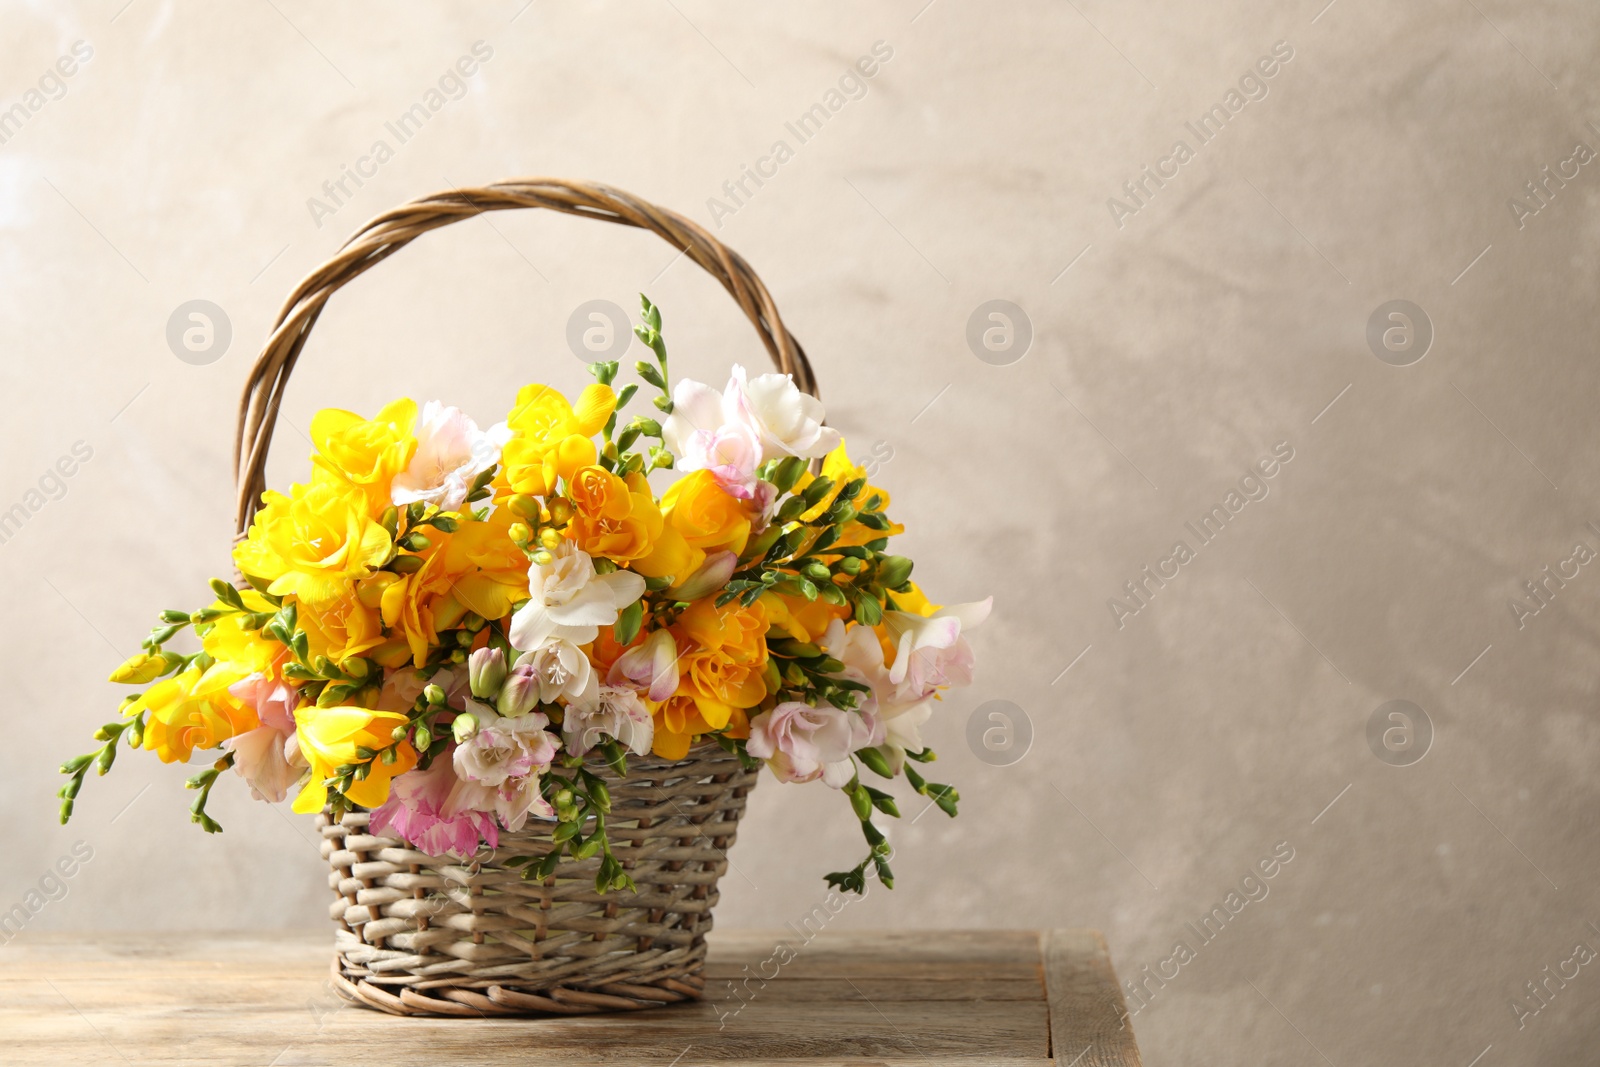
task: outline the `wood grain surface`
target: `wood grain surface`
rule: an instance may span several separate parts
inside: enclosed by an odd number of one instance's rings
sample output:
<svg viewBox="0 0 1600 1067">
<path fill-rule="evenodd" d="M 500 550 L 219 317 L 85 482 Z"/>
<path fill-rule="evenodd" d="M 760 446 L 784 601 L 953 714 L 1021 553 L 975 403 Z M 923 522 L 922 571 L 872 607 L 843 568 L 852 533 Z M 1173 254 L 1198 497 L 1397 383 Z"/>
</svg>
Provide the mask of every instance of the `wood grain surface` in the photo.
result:
<svg viewBox="0 0 1600 1067">
<path fill-rule="evenodd" d="M 345 1004 L 327 982 L 331 942 L 321 934 L 212 936 L 160 939 L 142 936 L 35 937 L 9 945 L 0 956 L 0 1063 L 59 1067 L 71 1063 L 309 1067 L 369 1063 L 410 1067 L 525 1062 L 547 1065 L 657 1064 L 684 1067 L 713 1063 L 822 1065 L 846 1063 L 1108 1067 L 1140 1063 L 1104 942 L 1094 931 L 896 931 L 869 933 L 829 930 L 809 941 L 791 931 L 719 931 L 712 935 L 704 1002 L 627 1013 L 550 1019 L 399 1019 Z"/>
</svg>

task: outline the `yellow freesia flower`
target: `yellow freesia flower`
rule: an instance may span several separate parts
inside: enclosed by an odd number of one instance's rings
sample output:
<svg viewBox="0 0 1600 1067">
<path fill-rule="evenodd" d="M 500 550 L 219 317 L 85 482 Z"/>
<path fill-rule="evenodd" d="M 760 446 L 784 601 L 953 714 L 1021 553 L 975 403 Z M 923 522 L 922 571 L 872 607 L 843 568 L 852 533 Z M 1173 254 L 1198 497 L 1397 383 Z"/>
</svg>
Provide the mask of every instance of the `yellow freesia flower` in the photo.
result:
<svg viewBox="0 0 1600 1067">
<path fill-rule="evenodd" d="M 233 665 L 243 676 L 253 673 L 270 674 L 287 651 L 286 646 L 261 634 L 259 630 L 245 629 L 241 614 L 231 613 L 216 619 L 211 628 L 202 638 L 202 648 L 220 664 Z M 239 593 L 247 610 L 254 613 L 275 611 L 274 607 L 257 590 L 246 588 Z M 212 603 L 214 608 L 228 608 L 221 600 Z"/>
<path fill-rule="evenodd" d="M 506 423 L 513 435 L 502 449 L 503 471 L 501 476 L 511 492 L 537 496 L 550 495 L 559 479 L 570 479 L 576 470 L 596 463 L 597 453 L 592 437 L 602 429 L 615 409 L 616 397 L 610 387 L 596 383 L 585 388 L 575 409 L 559 391 L 540 383 L 522 387 Z"/>
<path fill-rule="evenodd" d="M 297 620 L 306 633 L 309 659 L 323 656 L 340 666 L 349 658 L 363 655 L 384 640 L 378 611 L 362 602 L 358 594 L 351 593 L 319 605 L 301 603 Z"/>
<path fill-rule="evenodd" d="M 376 751 L 392 745 L 392 730 L 408 721 L 404 714 L 347 706 L 321 708 L 311 705 L 296 709 L 297 739 L 311 771 L 309 780 L 292 805 L 296 813 L 314 813 L 322 810 L 329 800 L 326 780 L 336 776 L 338 768 L 361 762 L 359 747 Z M 387 800 L 392 778 L 413 769 L 417 762 L 417 753 L 409 743 L 401 743 L 392 765 L 374 759 L 367 777 L 354 782 L 346 795 L 354 803 L 367 808 L 376 808 Z"/>
<path fill-rule="evenodd" d="M 219 663 L 203 671 L 195 666 L 173 677 L 158 682 L 124 710 L 129 717 L 147 712 L 142 748 L 156 752 L 162 762 L 187 762 L 195 749 L 214 749 L 230 738 L 261 725 L 254 712 L 228 692 L 228 687 L 244 678 L 249 673 L 229 664 Z"/>
<path fill-rule="evenodd" d="M 430 534 L 436 543 L 424 553 L 421 569 L 388 585 L 381 593 L 382 617 L 392 636 L 403 639 L 417 668 L 425 663 L 430 645 L 437 644 L 439 630 L 455 627 L 470 610 L 487 619 L 500 619 L 510 614 L 512 603 L 528 598 L 528 559 L 512 542 L 507 531 L 515 517 L 508 508 L 500 508 L 485 522 L 463 521 L 454 534 Z M 379 657 L 387 665 L 395 658 L 387 653 Z"/>
<path fill-rule="evenodd" d="M 315 452 L 311 459 L 318 468 L 361 490 L 375 515 L 389 505 L 392 479 L 407 468 L 418 445 L 414 432 L 418 408 L 413 400 L 401 399 L 388 404 L 371 421 L 342 409 L 323 409 L 313 417 L 310 430 Z"/>
<path fill-rule="evenodd" d="M 820 598 L 810 602 L 801 597 L 766 591 L 757 601 L 766 611 L 772 627 L 803 643 L 813 643 L 819 640 L 833 620 L 850 618 L 851 610 L 848 606 L 834 605 Z"/>
<path fill-rule="evenodd" d="M 745 709 L 757 706 L 768 694 L 762 674 L 768 657 L 764 636 L 768 628 L 767 613 L 759 601 L 748 609 L 734 602 L 717 609 L 710 598 L 693 603 L 671 627 L 678 649 L 679 686 L 675 694 L 653 709 L 655 724 L 653 751 L 664 758 L 682 759 L 696 736 L 729 728 L 737 737 L 747 724 Z"/>
<path fill-rule="evenodd" d="M 511 540 L 508 528 L 518 520 L 509 508 L 499 508 L 484 522 L 462 521 L 456 532 L 447 537 L 438 550 L 442 556 L 441 573 L 450 577 L 450 584 L 434 607 L 439 626 L 452 627 L 469 611 L 489 620 L 501 619 L 510 614 L 512 604 L 527 598 L 529 590 L 528 558 Z"/>
<path fill-rule="evenodd" d="M 710 471 L 702 469 L 692 472 L 670 486 L 662 498 L 662 509 L 671 527 L 683 536 L 688 545 L 706 552 L 722 549 L 742 552 L 748 540 L 752 518 L 747 505 L 722 489 Z"/>
<path fill-rule="evenodd" d="M 366 577 L 388 557 L 392 546 L 390 536 L 382 526 L 370 518 L 363 494 L 351 485 L 323 477 L 308 485 L 294 485 L 290 497 L 269 490 L 263 494 L 264 507 L 257 513 L 246 540 L 235 546 L 234 559 L 243 573 L 270 582 L 269 591 L 278 596 L 293 594 L 304 603 L 320 606 L 352 593 L 354 581 Z"/>
<path fill-rule="evenodd" d="M 584 552 L 623 563 L 649 558 L 661 536 L 665 521 L 644 475 L 635 473 L 625 480 L 598 466 L 587 466 L 576 471 L 568 482 L 568 493 L 576 511 L 567 532 Z"/>
</svg>

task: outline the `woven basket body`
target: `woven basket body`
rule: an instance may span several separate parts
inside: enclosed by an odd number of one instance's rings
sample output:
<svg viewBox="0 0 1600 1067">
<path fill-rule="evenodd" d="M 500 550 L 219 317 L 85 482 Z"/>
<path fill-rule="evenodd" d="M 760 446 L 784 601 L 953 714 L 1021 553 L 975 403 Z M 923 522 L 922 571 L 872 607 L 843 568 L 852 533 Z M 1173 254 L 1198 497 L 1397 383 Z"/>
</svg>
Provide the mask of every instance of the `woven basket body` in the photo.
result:
<svg viewBox="0 0 1600 1067">
<path fill-rule="evenodd" d="M 715 745 L 700 745 L 683 762 L 630 758 L 627 778 L 604 772 L 613 799 L 607 827 L 613 851 L 640 891 L 597 893 L 593 884 L 600 860 L 564 860 L 550 879 L 528 880 L 505 859 L 543 856 L 552 846 L 549 823 L 531 822 L 519 833 L 502 833 L 498 849 L 467 860 L 427 856 L 394 838 L 368 835 L 366 813 L 318 818 L 336 900 L 329 912 L 339 926 L 333 972 L 334 988 L 348 1000 L 400 1014 L 497 1015 L 545 1013 L 574 1014 L 653 1007 L 700 996 L 705 943 L 727 858 L 756 775 Z"/>
</svg>

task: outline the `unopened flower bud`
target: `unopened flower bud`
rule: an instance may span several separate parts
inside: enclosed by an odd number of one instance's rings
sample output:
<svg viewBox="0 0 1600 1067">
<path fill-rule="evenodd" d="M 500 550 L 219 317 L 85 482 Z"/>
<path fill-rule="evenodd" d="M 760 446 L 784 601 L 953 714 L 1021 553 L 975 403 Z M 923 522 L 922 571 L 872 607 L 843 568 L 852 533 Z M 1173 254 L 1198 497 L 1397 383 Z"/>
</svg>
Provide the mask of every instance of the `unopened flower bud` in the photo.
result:
<svg viewBox="0 0 1600 1067">
<path fill-rule="evenodd" d="M 548 509 L 550 521 L 557 525 L 562 525 L 571 520 L 573 513 L 573 507 L 567 499 L 562 497 L 555 497 L 548 502 Z"/>
<path fill-rule="evenodd" d="M 424 689 L 424 694 L 427 700 L 430 705 L 440 705 L 444 704 L 446 700 L 446 696 L 442 688 L 435 683 L 430 683 Z"/>
<path fill-rule="evenodd" d="M 513 543 L 519 546 L 527 545 L 532 536 L 532 531 L 526 523 L 518 522 L 510 525 L 507 531 L 509 537 Z"/>
<path fill-rule="evenodd" d="M 913 568 L 913 561 L 904 556 L 891 555 L 882 557 L 878 564 L 878 580 L 880 584 L 891 589 L 901 586 L 910 578 Z"/>
<path fill-rule="evenodd" d="M 486 700 L 491 699 L 497 695 L 506 678 L 507 670 L 504 654 L 499 648 L 483 647 L 472 653 L 469 659 L 469 676 L 471 692 L 474 697 Z"/>
<path fill-rule="evenodd" d="M 532 554 L 530 558 L 535 565 L 543 566 L 547 565 L 553 561 L 554 557 L 552 553 L 544 549 L 540 549 Z"/>
<path fill-rule="evenodd" d="M 462 713 L 453 720 L 452 727 L 452 735 L 458 744 L 464 743 L 475 736 L 479 727 L 479 719 L 471 713 Z"/>
<path fill-rule="evenodd" d="M 724 588 L 737 568 L 738 558 L 734 552 L 725 550 L 710 553 L 700 567 L 681 584 L 669 590 L 668 595 L 679 602 L 692 602 Z"/>
<path fill-rule="evenodd" d="M 540 533 L 538 538 L 539 542 L 545 549 L 553 552 L 561 546 L 562 536 L 555 528 L 545 528 Z"/>
<path fill-rule="evenodd" d="M 517 516 L 530 522 L 535 523 L 539 522 L 541 510 L 538 498 L 523 494 L 515 494 L 508 500 L 507 507 Z"/>
<path fill-rule="evenodd" d="M 497 710 L 504 717 L 516 717 L 525 715 L 534 709 L 539 702 L 539 688 L 537 674 L 531 666 L 523 665 L 510 671 L 498 693 Z"/>
</svg>

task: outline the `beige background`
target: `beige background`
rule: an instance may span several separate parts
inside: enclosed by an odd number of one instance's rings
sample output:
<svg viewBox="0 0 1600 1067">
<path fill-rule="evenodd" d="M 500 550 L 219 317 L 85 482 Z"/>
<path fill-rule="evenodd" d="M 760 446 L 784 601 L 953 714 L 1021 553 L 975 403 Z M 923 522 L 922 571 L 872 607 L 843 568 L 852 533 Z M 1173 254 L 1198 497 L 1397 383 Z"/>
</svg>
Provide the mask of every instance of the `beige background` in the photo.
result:
<svg viewBox="0 0 1600 1067">
<path fill-rule="evenodd" d="M 732 13 L 697 0 L 629 4 L 323 5 L 294 0 L 207 5 L 111 1 L 6 6 L 0 107 L 10 107 L 79 39 L 94 55 L 0 150 L 0 382 L 6 403 L 0 506 L 9 507 L 80 439 L 94 456 L 0 551 L 7 689 L 0 797 L 7 815 L 0 904 L 9 908 L 80 838 L 95 856 L 27 929 L 306 927 L 321 924 L 326 893 L 306 820 L 250 802 L 230 778 L 212 805 L 228 832 L 209 840 L 187 822 L 181 770 L 125 753 L 113 777 L 89 782 L 70 828 L 53 826 L 55 765 L 115 712 L 116 690 L 100 680 L 164 606 L 187 605 L 228 565 L 231 412 L 246 369 L 284 293 L 365 218 L 418 193 L 519 174 L 595 177 L 712 222 L 707 200 L 760 156 L 878 40 L 894 50 L 876 77 L 716 231 L 758 267 L 817 365 L 831 417 L 859 449 L 893 450 L 881 470 L 925 586 L 946 601 L 996 595 L 996 616 L 977 636 L 981 681 L 945 705 L 930 734 L 965 802 L 955 823 L 936 813 L 893 829 L 900 886 L 847 909 L 826 936 L 865 926 L 1099 926 L 1127 979 L 1160 967 L 1180 937 L 1282 841 L 1295 858 L 1134 1020 L 1152 1064 L 1313 1063 L 1564 1064 L 1591 1062 L 1600 1022 L 1600 975 L 1587 966 L 1520 1030 L 1511 999 L 1582 940 L 1600 948 L 1596 847 L 1600 574 L 1588 566 L 1520 629 L 1507 600 L 1581 541 L 1600 549 L 1593 297 L 1600 277 L 1600 163 L 1587 166 L 1519 229 L 1507 200 L 1600 132 L 1599 11 L 1576 1 L 1104 3 L 775 5 Z M 525 381 L 581 386 L 564 323 L 580 302 L 650 293 L 664 308 L 677 372 L 719 382 L 731 361 L 761 362 L 752 334 L 723 292 L 653 237 L 521 212 L 432 234 L 340 295 L 318 326 L 285 410 L 291 428 L 325 404 L 371 410 L 393 395 L 441 396 L 493 421 Z M 778 925 L 805 914 L 860 843 L 841 797 L 767 782 L 756 794 L 718 915 L 720 925 Z M 1119 230 L 1105 202 L 1177 139 L 1279 40 L 1295 53 L 1254 101 Z M 1173 543 L 1279 441 L 1294 460 L 1122 630 L 1106 602 Z M 480 39 L 493 59 L 320 228 L 306 205 Z M 1379 304 L 1402 297 L 1422 306 L 1437 335 L 1422 362 L 1393 368 L 1368 351 L 1365 323 Z M 1432 751 L 1412 767 L 1385 766 L 1367 745 L 1367 720 L 1389 699 L 1413 700 L 1433 723 Z M 1025 308 L 1035 339 L 1011 366 L 982 363 L 963 339 L 972 309 L 997 297 Z M 1036 737 L 1013 766 L 980 763 L 964 741 L 968 715 L 991 699 L 1023 708 Z M 181 363 L 163 338 L 169 313 L 194 297 L 226 309 L 234 339 L 209 366 Z M 302 471 L 305 441 L 285 427 L 274 484 Z"/>
</svg>

